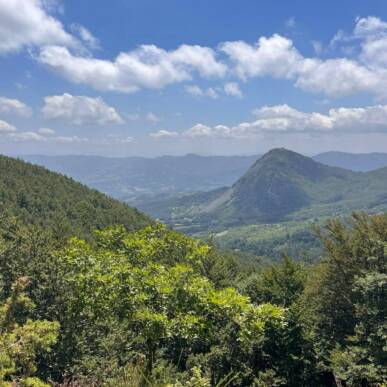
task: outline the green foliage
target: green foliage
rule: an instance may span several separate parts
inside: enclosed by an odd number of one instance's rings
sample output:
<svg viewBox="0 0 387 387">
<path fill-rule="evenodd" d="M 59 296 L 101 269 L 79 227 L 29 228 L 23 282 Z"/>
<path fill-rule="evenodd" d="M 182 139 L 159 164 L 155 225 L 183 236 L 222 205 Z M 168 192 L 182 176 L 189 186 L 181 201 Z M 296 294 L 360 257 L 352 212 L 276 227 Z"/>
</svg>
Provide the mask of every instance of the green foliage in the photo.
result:
<svg viewBox="0 0 387 387">
<path fill-rule="evenodd" d="M 17 381 L 20 386 L 45 386 L 45 384 L 37 378 L 32 377 L 37 370 L 37 356 L 42 352 L 50 351 L 57 339 L 59 324 L 56 322 L 51 322 L 44 320 L 32 320 L 27 317 L 35 305 L 25 293 L 25 289 L 28 284 L 28 278 L 22 277 L 12 285 L 11 294 L 0 307 L 0 384 L 3 385 L 11 385 L 10 381 Z"/>
<path fill-rule="evenodd" d="M 29 313 L 40 321 L 55 319 L 60 323 L 60 331 L 52 353 L 39 355 L 36 374 L 42 379 L 60 380 L 62 375 L 67 374 L 84 384 L 113 383 L 130 378 L 139 378 L 139 383 L 169 383 L 176 386 L 200 383 L 239 385 L 249 385 L 263 372 L 273 369 L 278 377 L 283 377 L 292 385 L 297 385 L 297 378 L 288 372 L 287 359 L 294 350 L 289 345 L 288 337 L 292 336 L 290 315 L 282 307 L 269 304 L 255 305 L 233 288 L 224 286 L 227 278 L 234 275 L 230 270 L 229 261 L 224 259 L 209 246 L 160 226 L 152 226 L 136 232 L 128 232 L 122 227 L 97 231 L 92 243 L 74 237 L 64 249 L 53 243 L 44 250 L 44 243 L 32 243 L 37 237 L 31 228 L 18 227 L 2 241 L 3 257 L 0 264 L 11 275 L 29 275 L 34 277 L 28 288 L 29 296 L 37 306 Z M 8 276 L 3 278 L 4 287 L 3 294 L 13 294 Z M 30 260 L 17 258 L 22 251 L 29 256 Z M 40 325 L 31 325 L 30 329 L 38 329 Z M 16 261 L 10 265 L 10 257 Z"/>
<path fill-rule="evenodd" d="M 352 225 L 347 226 L 337 221 L 331 221 L 320 234 L 326 249 L 326 256 L 308 282 L 303 300 L 307 317 L 316 341 L 316 347 L 320 357 L 321 365 L 326 369 L 332 369 L 336 379 L 341 379 L 354 386 L 367 385 L 377 385 L 386 381 L 387 326 L 385 320 L 387 305 L 386 288 L 387 250 L 387 216 L 376 216 L 371 218 L 363 214 L 353 215 Z"/>
<path fill-rule="evenodd" d="M 90 366 L 90 357 L 84 358 L 84 352 L 96 358 L 103 356 L 104 345 L 101 335 L 114 335 L 113 327 L 124 326 L 132 357 L 126 361 L 139 361 L 139 354 L 144 354 L 145 376 L 149 379 L 155 366 L 160 359 L 168 360 L 184 371 L 186 362 L 194 363 L 196 354 L 207 354 L 207 359 L 215 359 L 217 355 L 211 349 L 223 344 L 219 342 L 219 337 L 230 337 L 230 328 L 239 346 L 240 357 L 246 351 L 260 351 L 261 345 L 274 337 L 266 337 L 267 330 L 286 329 L 284 310 L 269 304 L 256 307 L 249 303 L 248 299 L 231 288 L 216 289 L 209 279 L 203 276 L 203 264 L 211 254 L 211 249 L 207 246 L 157 225 L 135 233 L 123 234 L 118 230 L 99 231 L 95 247 L 74 238 L 67 249 L 60 254 L 60 259 L 66 262 L 65 280 L 72 294 L 67 299 L 66 315 L 71 317 L 65 321 L 61 321 L 64 331 L 71 333 L 62 340 L 72 348 L 70 362 L 81 372 L 86 361 Z M 230 363 L 223 372 L 212 368 L 212 380 L 220 381 L 232 368 Z M 256 370 L 252 366 L 239 381 L 248 380 L 254 377 Z M 112 235 L 122 235 L 122 239 L 113 238 L 113 244 L 107 243 Z M 115 347 L 116 357 L 119 349 Z M 226 345 L 236 346 L 230 342 Z"/>
<path fill-rule="evenodd" d="M 0 156 L 0 210 L 3 216 L 19 218 L 24 224 L 33 224 L 52 229 L 57 237 L 66 238 L 74 234 L 81 236 L 89 236 L 91 230 L 101 228 L 115 224 L 121 224 L 131 230 L 137 229 L 151 223 L 150 219 L 136 210 L 131 208 L 96 191 L 92 190 L 69 178 L 12 158 Z"/>
<path fill-rule="evenodd" d="M 304 286 L 306 279 L 307 271 L 302 264 L 295 262 L 289 256 L 284 256 L 281 263 L 272 266 L 262 270 L 259 274 L 254 275 L 248 279 L 244 290 L 249 296 L 252 301 L 258 304 L 261 303 L 268 302 L 286 307 L 291 306 L 303 292 Z"/>
</svg>

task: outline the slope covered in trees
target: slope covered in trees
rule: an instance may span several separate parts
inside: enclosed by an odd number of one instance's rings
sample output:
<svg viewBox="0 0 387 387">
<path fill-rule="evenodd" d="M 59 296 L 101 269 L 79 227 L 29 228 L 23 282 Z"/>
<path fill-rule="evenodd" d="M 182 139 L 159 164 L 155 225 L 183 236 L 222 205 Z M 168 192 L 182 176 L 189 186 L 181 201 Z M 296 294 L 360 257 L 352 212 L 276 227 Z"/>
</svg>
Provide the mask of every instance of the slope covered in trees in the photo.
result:
<svg viewBox="0 0 387 387">
<path fill-rule="evenodd" d="M 254 273 L 238 273 L 232 263 L 215 254 L 211 247 L 160 226 L 156 226 L 129 233 L 122 227 L 112 227 L 98 231 L 92 243 L 74 237 L 65 247 L 54 248 L 41 232 L 19 225 L 1 230 L 0 269 L 1 276 L 0 301 L 0 384 L 7 386 L 13 382 L 22 385 L 43 386 L 44 381 L 52 380 L 67 386 L 233 386 L 382 386 L 386 381 L 386 349 L 387 223 L 387 216 L 356 215 L 348 226 L 334 220 L 321 230 L 320 236 L 325 246 L 324 258 L 316 266 L 308 267 L 285 257 L 282 263 Z"/>
<path fill-rule="evenodd" d="M 3 156 L 0 156 L 0 211 L 3 217 L 16 217 L 24 223 L 36 224 L 43 227 L 56 229 L 56 235 L 68 236 L 73 234 L 84 235 L 89 234 L 91 230 L 115 224 L 121 224 L 132 230 L 140 228 L 152 222 L 148 217 L 122 203 L 66 177 L 16 159 Z"/>
</svg>

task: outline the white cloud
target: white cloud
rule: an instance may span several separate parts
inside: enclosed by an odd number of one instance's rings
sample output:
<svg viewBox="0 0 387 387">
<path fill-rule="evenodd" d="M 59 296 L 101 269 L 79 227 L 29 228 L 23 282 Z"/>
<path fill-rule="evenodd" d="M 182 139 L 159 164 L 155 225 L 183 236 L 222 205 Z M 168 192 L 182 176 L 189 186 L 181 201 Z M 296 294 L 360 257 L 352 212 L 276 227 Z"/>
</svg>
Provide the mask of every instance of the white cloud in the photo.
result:
<svg viewBox="0 0 387 387">
<path fill-rule="evenodd" d="M 150 137 L 158 139 L 163 138 L 170 138 L 177 137 L 178 135 L 178 133 L 174 131 L 162 130 L 158 130 L 160 131 L 154 132 L 149 134 Z"/>
<path fill-rule="evenodd" d="M 374 38 L 380 36 L 384 36 L 387 32 L 387 22 L 382 21 L 381 19 L 373 16 L 362 18 L 356 18 L 356 24 L 354 30 L 354 36 L 360 38 L 368 38 L 372 37 Z"/>
<path fill-rule="evenodd" d="M 380 95 L 386 92 L 387 80 L 387 73 L 375 72 L 361 65 L 355 61 L 343 58 L 344 59 L 329 59 L 324 61 L 316 59 L 305 59 L 299 70 L 295 85 L 306 91 L 323 93 L 329 96 L 336 97 L 349 95 L 360 92 L 365 92 L 376 93 Z"/>
<path fill-rule="evenodd" d="M 243 96 L 238 83 L 234 82 L 229 82 L 224 85 L 224 90 L 225 94 L 233 96 L 240 98 Z"/>
<path fill-rule="evenodd" d="M 157 116 L 157 115 L 152 112 L 148 112 L 146 116 L 145 117 L 146 121 L 150 122 L 150 123 L 154 124 L 161 121 L 161 118 Z"/>
<path fill-rule="evenodd" d="M 185 91 L 189 94 L 195 97 L 209 97 L 213 99 L 219 98 L 219 93 L 223 93 L 227 95 L 236 97 L 240 98 L 242 97 L 242 93 L 237 82 L 229 82 L 224 85 L 223 88 L 218 87 L 216 88 L 211 87 L 203 89 L 196 85 L 185 85 Z"/>
<path fill-rule="evenodd" d="M 40 46 L 50 44 L 60 44 L 66 46 L 76 46 L 77 42 L 70 34 L 65 31 L 60 21 L 49 15 L 44 6 L 44 2 L 40 0 L 0 0 L 0 53 L 6 53 L 20 50 L 21 48 L 31 46 Z"/>
<path fill-rule="evenodd" d="M 242 41 L 223 43 L 220 48 L 230 59 L 234 66 L 234 71 L 240 78 L 245 80 L 250 77 L 259 77 L 270 76 L 276 78 L 293 80 L 296 86 L 306 91 L 325 94 L 334 97 L 349 95 L 361 92 L 371 93 L 381 97 L 387 97 L 387 53 L 387 35 L 381 39 L 381 27 L 378 34 L 369 35 L 363 46 L 363 52 L 359 61 L 346 58 L 335 58 L 325 60 L 303 57 L 294 46 L 291 40 L 276 34 L 268 38 L 262 36 L 254 46 Z M 371 31 L 370 27 L 363 26 L 362 30 Z M 361 24 L 363 19 L 359 19 L 357 24 Z"/>
<path fill-rule="evenodd" d="M 1 113 L 5 113 L 16 114 L 22 116 L 30 116 L 32 113 L 32 109 L 22 102 L 16 99 L 11 99 L 3 97 L 0 97 L 0 111 Z"/>
<path fill-rule="evenodd" d="M 72 24 L 71 26 L 71 30 L 75 33 L 79 35 L 80 39 L 91 49 L 95 50 L 100 48 L 100 43 L 98 39 L 86 28 L 83 26 L 79 24 Z"/>
<path fill-rule="evenodd" d="M 39 130 L 38 128 L 38 133 L 45 136 L 51 136 L 55 134 L 55 130 L 48 128 L 40 128 Z"/>
<path fill-rule="evenodd" d="M 70 143 L 77 144 L 82 143 L 89 142 L 89 139 L 85 138 L 81 138 L 77 136 L 57 136 L 52 138 L 52 141 L 59 143 L 66 144 L 72 144 Z"/>
<path fill-rule="evenodd" d="M 208 137 L 210 136 L 212 132 L 212 128 L 202 124 L 198 123 L 186 131 L 185 134 L 188 137 L 194 138 L 197 137 Z"/>
<path fill-rule="evenodd" d="M 196 85 L 188 85 L 184 87 L 187 93 L 192 95 L 193 96 L 198 97 L 202 97 L 204 94 L 203 90 L 198 86 Z"/>
<path fill-rule="evenodd" d="M 387 105 L 378 105 L 359 108 L 344 108 L 330 109 L 326 115 L 318 112 L 301 112 L 285 104 L 286 105 L 265 106 L 255 110 L 254 114 L 256 118 L 253 122 L 244 122 L 235 126 L 217 125 L 213 127 L 201 124 L 197 124 L 191 128 L 183 132 L 180 136 L 191 138 L 227 138 L 231 139 L 244 138 L 252 138 L 267 133 L 286 133 L 290 134 L 303 133 L 314 133 L 318 134 L 327 133 L 338 133 L 342 132 L 351 133 L 387 133 Z"/>
<path fill-rule="evenodd" d="M 133 142 L 134 140 L 134 138 L 130 136 L 129 136 L 127 137 L 126 137 L 122 139 L 119 140 L 120 143 L 124 144 L 128 144 Z"/>
<path fill-rule="evenodd" d="M 356 19 L 353 31 L 348 34 L 340 30 L 332 40 L 330 48 L 341 45 L 342 52 L 347 53 L 342 57 L 332 57 L 326 60 L 302 55 L 289 38 L 276 34 L 269 37 L 261 36 L 254 45 L 244 41 L 235 41 L 223 42 L 215 49 L 203 46 L 184 44 L 173 50 L 168 50 L 152 45 L 141 45 L 134 49 L 126 52 L 120 52 L 115 59 L 96 59 L 81 47 L 81 42 L 66 32 L 60 22 L 48 13 L 41 0 L 0 0 L 0 52 L 16 50 L 24 46 L 35 45 L 41 47 L 36 59 L 66 79 L 77 84 L 84 84 L 101 91 L 113 91 L 129 93 L 144 89 L 159 89 L 175 83 L 191 81 L 196 77 L 225 79 L 225 77 L 236 76 L 245 81 L 253 77 L 270 77 L 289 80 L 297 87 L 309 92 L 324 94 L 331 97 L 337 97 L 361 93 L 369 93 L 381 98 L 387 98 L 387 22 L 373 16 Z M 239 97 L 239 92 L 235 88 L 216 87 L 202 88 L 194 85 L 186 86 L 186 92 L 198 97 L 205 96 L 216 99 L 222 93 Z M 99 41 L 82 25 L 73 25 L 72 29 L 88 47 L 97 48 Z M 311 41 L 316 54 L 320 55 L 324 50 L 319 41 Z M 296 25 L 293 17 L 286 22 L 289 27 Z M 18 11 L 25 8 L 25 12 Z"/>
<path fill-rule="evenodd" d="M 226 126 L 222 125 L 218 125 L 214 127 L 209 127 L 209 126 L 198 123 L 183 133 L 183 136 L 190 138 L 211 137 L 228 137 L 229 135 L 229 128 Z"/>
<path fill-rule="evenodd" d="M 298 70 L 303 60 L 303 58 L 293 45 L 293 43 L 290 39 L 274 34 L 271 38 L 261 37 L 256 45 L 251 45 L 243 41 L 235 41 L 222 43 L 219 49 L 227 55 L 234 65 L 234 69 L 237 75 L 243 79 L 250 77 L 272 76 L 276 78 L 292 78 Z"/>
<path fill-rule="evenodd" d="M 324 51 L 322 43 L 320 41 L 312 40 L 311 43 L 316 55 L 319 56 Z"/>
<path fill-rule="evenodd" d="M 49 119 L 58 119 L 73 123 L 77 125 L 88 124 L 122 124 L 124 121 L 115 109 L 105 103 L 101 97 L 94 98 L 83 96 L 74 96 L 65 92 L 63 95 L 51 96 L 44 97 L 45 104 L 42 110 L 45 117 Z"/>
<path fill-rule="evenodd" d="M 17 130 L 14 126 L 3 120 L 0 120 L 0 134 L 4 133 L 8 133 L 15 132 Z"/>
<path fill-rule="evenodd" d="M 11 141 L 20 142 L 46 142 L 64 144 L 72 144 L 88 142 L 89 141 L 87 138 L 83 138 L 76 136 L 54 136 L 54 131 L 50 129 L 46 128 L 42 128 L 35 132 L 33 131 L 16 132 L 10 133 L 9 132 L 8 137 Z"/>
<path fill-rule="evenodd" d="M 153 89 L 158 89 L 170 84 L 191 80 L 195 71 L 203 77 L 223 77 L 226 72 L 226 66 L 216 60 L 214 51 L 207 47 L 183 45 L 172 51 L 167 51 L 152 45 L 143 45 L 132 51 L 119 54 L 114 61 L 104 60 L 81 56 L 74 56 L 66 47 L 56 46 L 47 46 L 42 49 L 39 56 L 39 61 L 72 82 L 86 84 L 98 90 L 110 90 L 130 93 L 144 88 Z"/>
<path fill-rule="evenodd" d="M 219 96 L 218 92 L 213 88 L 212 87 L 205 89 L 201 89 L 199 86 L 195 85 L 188 85 L 184 87 L 186 88 L 185 89 L 188 94 L 190 94 L 195 97 L 209 97 L 213 99 L 217 99 Z"/>
<path fill-rule="evenodd" d="M 218 92 L 213 88 L 212 87 L 208 88 L 205 92 L 205 94 L 209 97 L 213 99 L 217 99 L 219 97 Z"/>
<path fill-rule="evenodd" d="M 11 133 L 9 136 L 12 140 L 24 142 L 25 141 L 44 141 L 47 139 L 46 138 L 38 133 L 30 131 L 26 131 L 28 132 L 21 132 Z"/>
</svg>

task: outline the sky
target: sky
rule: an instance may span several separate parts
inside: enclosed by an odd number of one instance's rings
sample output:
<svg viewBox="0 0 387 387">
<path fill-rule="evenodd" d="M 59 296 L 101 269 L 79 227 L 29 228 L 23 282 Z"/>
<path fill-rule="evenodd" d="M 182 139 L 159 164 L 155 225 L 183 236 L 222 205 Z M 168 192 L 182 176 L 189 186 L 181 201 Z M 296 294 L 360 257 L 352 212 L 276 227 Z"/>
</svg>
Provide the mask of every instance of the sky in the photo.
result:
<svg viewBox="0 0 387 387">
<path fill-rule="evenodd" d="M 218 155 L 261 153 L 275 147 L 285 147 L 308 155 L 333 150 L 352 152 L 387 152 L 387 3 L 383 0 L 343 0 L 339 1 L 281 0 L 162 0 L 0 0 L 0 153 L 13 155 L 34 154 L 88 154 L 110 156 L 155 156 L 167 154 L 180 155 L 190 153 Z"/>
</svg>

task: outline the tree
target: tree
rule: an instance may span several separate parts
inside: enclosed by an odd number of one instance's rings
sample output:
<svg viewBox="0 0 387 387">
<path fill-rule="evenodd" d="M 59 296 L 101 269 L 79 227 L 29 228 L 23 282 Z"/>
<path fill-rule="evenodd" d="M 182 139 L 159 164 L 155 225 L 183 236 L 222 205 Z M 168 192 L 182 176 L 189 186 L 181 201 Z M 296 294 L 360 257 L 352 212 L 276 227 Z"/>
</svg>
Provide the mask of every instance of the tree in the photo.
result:
<svg viewBox="0 0 387 387">
<path fill-rule="evenodd" d="M 315 341 L 315 347 L 319 357 L 322 370 L 333 374 L 335 379 L 346 381 L 354 385 L 367 385 L 385 382 L 386 375 L 383 366 L 386 362 L 386 326 L 385 322 L 386 300 L 386 266 L 387 216 L 370 216 L 363 214 L 354 214 L 350 224 L 345 224 L 339 221 L 330 221 L 325 230 L 320 230 L 320 236 L 324 244 L 326 252 L 324 258 L 309 278 L 302 301 L 305 312 L 305 322 L 309 325 Z"/>
<path fill-rule="evenodd" d="M 286 307 L 291 306 L 297 299 L 303 291 L 306 279 L 307 272 L 303 265 L 293 260 L 289 257 L 284 255 L 281 263 L 274 265 L 262 270 L 259 274 L 255 275 L 250 278 L 245 286 L 244 290 L 254 303 L 258 304 L 267 302 Z"/>
<path fill-rule="evenodd" d="M 36 361 L 39 354 L 50 350 L 57 340 L 59 325 L 57 322 L 52 322 L 44 320 L 32 320 L 27 317 L 29 313 L 34 307 L 34 305 L 30 298 L 25 294 L 25 289 L 28 284 L 28 278 L 22 277 L 14 283 L 10 296 L 0 307 L 0 381 L 1 385 L 11 385 L 11 381 L 17 381 L 20 385 L 31 386 L 41 386 L 45 385 L 41 380 L 33 376 L 37 370 Z"/>
</svg>

